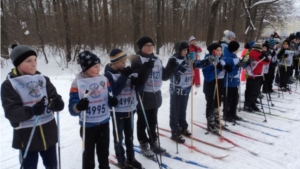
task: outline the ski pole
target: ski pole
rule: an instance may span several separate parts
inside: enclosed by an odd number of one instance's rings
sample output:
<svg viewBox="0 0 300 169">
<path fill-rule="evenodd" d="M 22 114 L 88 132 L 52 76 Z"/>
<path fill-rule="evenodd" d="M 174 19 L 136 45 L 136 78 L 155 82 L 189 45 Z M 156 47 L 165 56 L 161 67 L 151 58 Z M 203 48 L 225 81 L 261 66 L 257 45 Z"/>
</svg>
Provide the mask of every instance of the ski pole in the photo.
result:
<svg viewBox="0 0 300 169">
<path fill-rule="evenodd" d="M 226 98 L 225 96 L 226 99 L 224 104 L 225 110 L 225 117 L 224 119 L 225 123 L 225 127 L 226 125 L 226 118 L 228 111 L 228 104 L 227 106 L 228 100 L 227 102 L 228 98 L 228 74 L 226 71 L 226 76 L 227 74 L 226 79 L 226 87 L 225 85 L 226 89 Z"/>
<path fill-rule="evenodd" d="M 191 139 L 191 152 L 193 152 L 193 146 L 194 148 L 193 143 L 193 139 L 194 141 L 193 136 L 193 87 L 194 89 L 193 85 L 194 87 L 193 83 L 194 79 L 194 74 L 193 65 L 194 61 L 192 61 L 191 64 L 192 77 L 191 86 L 191 94 L 192 92 L 191 97 L 191 133 L 192 133 L 191 137 L 190 141 Z"/>
<path fill-rule="evenodd" d="M 262 108 L 265 119 L 263 122 L 267 122 L 266 116 L 264 110 L 262 102 L 262 97 L 258 97 L 260 98 L 261 108 Z"/>
<path fill-rule="evenodd" d="M 266 98 L 267 96 L 267 101 L 270 115 L 271 113 L 271 112 L 269 100 L 268 95 L 269 91 L 268 87 L 265 88 L 267 88 L 266 91 L 267 89 Z M 266 86 L 267 86 L 265 78 L 264 73 L 262 77 L 263 77 L 263 84 Z M 262 105 L 262 102 L 261 103 Z"/>
<path fill-rule="evenodd" d="M 223 137 L 222 139 L 222 127 L 220 115 L 220 110 L 219 95 L 218 82 L 218 78 L 217 73 L 216 64 L 214 64 L 215 74 L 215 78 L 216 84 L 215 82 L 216 90 L 217 98 L 218 112 L 219 122 L 220 132 L 220 136 L 219 138 L 222 142 Z"/>
<path fill-rule="evenodd" d="M 176 97 L 176 92 L 175 81 L 176 83 L 175 79 L 175 75 L 173 75 L 173 95 L 174 103 L 173 101 L 174 105 L 174 110 L 176 113 L 175 117 L 177 124 L 177 131 L 176 135 L 177 134 L 176 149 L 176 154 L 178 154 L 178 147 L 179 133 L 179 128 L 180 130 L 178 119 L 178 111 L 176 111 Z"/>
<path fill-rule="evenodd" d="M 23 167 L 23 164 L 27 156 L 29 148 L 31 144 L 31 142 L 33 138 L 34 133 L 39 120 L 39 116 L 36 116 L 33 128 L 32 128 L 30 136 L 25 150 L 22 160 L 20 169 L 24 168 Z"/>
<path fill-rule="evenodd" d="M 147 129 L 148 130 L 151 142 L 153 142 L 153 139 L 152 134 L 151 134 L 149 125 L 145 111 L 142 101 L 139 91 L 138 92 L 138 96 L 142 110 L 144 117 L 146 123 Z M 159 162 L 157 154 L 155 152 L 156 159 L 160 169 L 162 168 L 162 167 L 161 163 L 163 162 Z"/>
<path fill-rule="evenodd" d="M 112 106 L 113 120 L 114 125 L 113 123 L 115 130 L 115 134 L 117 143 L 118 155 L 117 155 L 119 162 L 122 162 L 121 157 L 121 147 L 120 147 L 121 145 L 119 140 L 119 136 L 118 131 L 116 117 L 115 108 L 116 107 Z M 109 92 L 110 97 L 113 97 L 112 92 Z"/>
<path fill-rule="evenodd" d="M 61 169 L 61 160 L 60 145 L 60 120 L 59 115 L 60 117 L 59 112 L 56 112 L 57 119 L 56 117 L 57 121 L 57 126 L 58 140 L 58 155 L 59 165 L 59 169 Z"/>
<path fill-rule="evenodd" d="M 85 159 L 84 161 L 85 146 L 85 137 L 86 121 L 86 111 L 87 110 L 83 111 L 83 120 L 82 135 L 82 169 L 86 168 L 84 167 L 84 163 Z M 84 98 L 87 98 L 88 94 L 88 92 L 90 91 L 86 90 L 84 96 Z"/>
</svg>

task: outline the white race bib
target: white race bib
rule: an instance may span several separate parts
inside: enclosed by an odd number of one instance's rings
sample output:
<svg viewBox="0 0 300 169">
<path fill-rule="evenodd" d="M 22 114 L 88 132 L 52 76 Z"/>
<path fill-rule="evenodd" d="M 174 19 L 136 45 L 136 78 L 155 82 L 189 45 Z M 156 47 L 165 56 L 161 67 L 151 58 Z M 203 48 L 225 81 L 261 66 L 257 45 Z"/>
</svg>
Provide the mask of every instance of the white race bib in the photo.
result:
<svg viewBox="0 0 300 169">
<path fill-rule="evenodd" d="M 20 96 L 23 103 L 23 106 L 27 106 L 31 107 L 38 102 L 45 96 L 47 97 L 45 100 L 45 105 L 48 105 L 48 99 L 46 87 L 46 80 L 43 75 L 37 74 L 35 75 L 25 75 L 14 78 L 9 79 L 12 85 L 15 90 L 19 95 Z M 39 116 L 39 120 L 37 125 L 41 125 L 46 123 L 50 121 L 54 118 L 53 113 L 47 106 L 43 114 Z M 16 129 L 32 127 L 34 126 L 34 124 L 36 116 L 33 116 L 32 118 L 26 121 L 19 123 L 19 125 Z"/>
<path fill-rule="evenodd" d="M 98 76 L 100 77 L 88 78 L 78 79 L 77 81 L 78 85 L 78 89 L 79 97 L 81 100 L 83 98 L 86 90 L 90 91 L 89 92 L 88 94 L 89 106 L 88 110 L 86 110 L 86 122 L 89 123 L 98 123 L 110 117 L 110 112 L 108 104 L 108 93 L 107 82 L 108 84 L 107 78 L 103 76 Z M 80 121 L 83 121 L 83 113 L 81 113 L 80 116 Z"/>
</svg>

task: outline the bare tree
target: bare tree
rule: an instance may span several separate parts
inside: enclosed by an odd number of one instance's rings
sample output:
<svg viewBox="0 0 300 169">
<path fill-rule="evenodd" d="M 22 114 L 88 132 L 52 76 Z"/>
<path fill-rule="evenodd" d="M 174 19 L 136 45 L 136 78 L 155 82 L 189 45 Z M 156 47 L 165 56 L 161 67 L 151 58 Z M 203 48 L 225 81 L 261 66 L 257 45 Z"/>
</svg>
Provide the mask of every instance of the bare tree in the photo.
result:
<svg viewBox="0 0 300 169">
<path fill-rule="evenodd" d="M 207 46 L 213 42 L 214 35 L 215 29 L 215 23 L 216 23 L 215 21 L 217 16 L 218 10 L 217 10 L 219 5 L 221 1 L 222 0 L 214 0 L 212 6 L 211 5 L 211 10 L 210 21 L 209 21 L 207 34 L 206 43 Z"/>
</svg>

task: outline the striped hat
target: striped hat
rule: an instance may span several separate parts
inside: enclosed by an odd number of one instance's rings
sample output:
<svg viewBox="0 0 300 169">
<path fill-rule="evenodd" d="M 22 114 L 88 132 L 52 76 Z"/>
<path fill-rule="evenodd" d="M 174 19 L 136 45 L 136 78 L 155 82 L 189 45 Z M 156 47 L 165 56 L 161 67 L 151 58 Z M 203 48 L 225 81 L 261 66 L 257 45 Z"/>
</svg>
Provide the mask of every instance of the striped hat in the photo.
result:
<svg viewBox="0 0 300 169">
<path fill-rule="evenodd" d="M 252 50 L 256 50 L 262 52 L 262 44 L 259 43 L 255 43 L 252 48 Z"/>
<path fill-rule="evenodd" d="M 113 63 L 117 63 L 127 59 L 127 57 L 126 53 L 121 50 L 116 48 L 116 49 L 111 50 L 109 57 L 112 64 Z"/>
</svg>

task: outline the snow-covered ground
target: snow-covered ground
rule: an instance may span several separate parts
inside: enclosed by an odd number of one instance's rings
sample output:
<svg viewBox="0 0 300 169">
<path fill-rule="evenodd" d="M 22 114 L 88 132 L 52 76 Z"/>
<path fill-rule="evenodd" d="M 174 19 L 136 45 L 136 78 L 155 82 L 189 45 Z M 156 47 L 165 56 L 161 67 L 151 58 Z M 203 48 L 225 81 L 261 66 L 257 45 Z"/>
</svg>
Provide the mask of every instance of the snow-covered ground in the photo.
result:
<svg viewBox="0 0 300 169">
<path fill-rule="evenodd" d="M 194 161 L 214 169 L 300 169 L 300 134 L 299 130 L 300 126 L 300 122 L 294 121 L 267 115 L 267 123 L 263 123 L 264 117 L 262 116 L 240 112 L 238 115 L 249 121 L 289 131 L 290 132 L 282 132 L 247 123 L 239 122 L 244 125 L 260 131 L 256 131 L 237 125 L 228 124 L 228 128 L 234 131 L 239 132 L 257 139 L 274 143 L 274 145 L 270 145 L 248 139 L 223 131 L 223 135 L 243 147 L 259 154 L 258 156 L 254 156 L 244 149 L 237 147 L 227 150 L 218 149 L 195 141 L 192 143 L 199 149 L 219 156 L 230 155 L 222 160 L 215 159 L 191 150 L 179 144 L 178 151 L 176 155 L 176 144 L 168 138 L 160 137 L 161 146 L 167 149 L 170 154 L 179 156 L 185 159 Z M 67 108 L 70 86 L 75 77 L 75 74 L 80 70 L 78 65 L 74 63 L 67 68 L 61 68 L 51 56 L 49 64 L 45 64 L 42 58 L 38 58 L 38 70 L 50 78 L 57 90 L 62 96 L 66 105 L 64 110 L 60 112 L 61 152 L 61 158 L 62 168 L 67 169 L 81 169 L 81 139 L 79 135 L 79 129 L 78 118 L 70 115 Z M 2 108 L 0 108 L 0 122 L 1 126 L 0 131 L 0 169 L 12 169 L 19 168 L 19 161 L 18 159 L 19 151 L 12 148 L 12 134 L 13 130 L 5 116 Z M 289 94 L 284 92 L 284 99 L 276 97 L 279 95 L 273 95 L 275 107 L 288 111 L 282 112 L 271 110 L 273 115 L 274 114 L 294 119 L 300 119 L 300 88 L 297 93 Z M 206 103 L 203 92 L 203 88 L 194 89 L 193 100 L 194 122 L 206 122 L 205 115 L 205 107 Z M 158 122 L 160 127 L 169 128 L 169 81 L 165 81 L 162 87 L 163 104 L 159 110 L 158 117 Z M 233 146 L 225 141 L 221 142 L 216 136 L 210 135 L 205 135 L 206 131 L 198 127 L 193 126 L 194 137 L 225 147 Z M 163 163 L 167 164 L 170 168 L 177 169 L 187 168 L 191 169 L 200 167 L 165 157 L 162 157 Z M 145 168 L 150 169 L 158 168 L 157 164 L 136 153 L 136 159 L 142 163 Z M 10 62 L 5 67 L 1 69 L 1 83 L 5 80 L 6 76 L 13 67 Z M 191 98 L 187 110 L 187 120 L 190 126 L 191 116 Z M 112 130 L 111 125 L 110 149 L 110 153 L 114 154 Z M 160 56 L 165 65 L 169 55 Z M 265 132 L 274 135 L 278 135 L 278 138 L 268 136 L 260 132 Z M 40 158 L 38 168 L 43 168 L 42 162 Z M 134 144 L 138 145 L 136 134 L 135 135 Z M 241 87 L 243 92 L 246 84 L 242 83 Z M 161 133 L 170 136 L 170 133 L 160 131 Z M 105 59 L 101 58 L 102 61 L 108 62 L 107 56 Z M 190 145 L 190 140 L 186 138 L 186 142 Z M 111 165 L 112 169 L 117 167 Z M 101 74 L 104 74 L 102 68 Z M 201 78 L 203 84 L 203 76 Z M 264 110 L 268 110 L 266 106 Z M 58 63 L 61 63 L 58 58 Z M 106 63 L 103 63 L 103 68 Z"/>
</svg>

